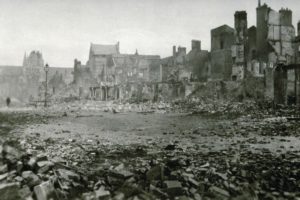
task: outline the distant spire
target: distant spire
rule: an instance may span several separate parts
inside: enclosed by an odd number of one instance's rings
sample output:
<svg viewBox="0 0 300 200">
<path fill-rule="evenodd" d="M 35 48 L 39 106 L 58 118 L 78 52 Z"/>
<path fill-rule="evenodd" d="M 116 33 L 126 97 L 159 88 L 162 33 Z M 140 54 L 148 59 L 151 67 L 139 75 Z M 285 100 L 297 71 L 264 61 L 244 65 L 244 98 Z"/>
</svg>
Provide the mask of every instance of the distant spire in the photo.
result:
<svg viewBox="0 0 300 200">
<path fill-rule="evenodd" d="M 135 55 L 138 55 L 138 50 L 136 49 Z"/>
<path fill-rule="evenodd" d="M 258 7 L 261 7 L 261 0 L 258 0 Z"/>
</svg>

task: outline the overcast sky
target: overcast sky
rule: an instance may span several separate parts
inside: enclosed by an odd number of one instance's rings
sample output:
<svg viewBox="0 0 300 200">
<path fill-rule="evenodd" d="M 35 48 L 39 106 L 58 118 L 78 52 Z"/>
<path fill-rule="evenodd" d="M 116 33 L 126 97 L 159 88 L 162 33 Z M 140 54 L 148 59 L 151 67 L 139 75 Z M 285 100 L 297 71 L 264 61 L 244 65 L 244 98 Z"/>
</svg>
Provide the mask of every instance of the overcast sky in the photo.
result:
<svg viewBox="0 0 300 200">
<path fill-rule="evenodd" d="M 113 44 L 120 40 L 120 53 L 134 53 L 136 48 L 140 54 L 156 54 L 165 57 L 171 55 L 173 45 L 186 46 L 189 51 L 191 39 L 197 39 L 202 41 L 202 49 L 210 50 L 210 29 L 226 24 L 233 26 L 235 10 L 246 10 L 248 14 L 248 22 L 249 26 L 256 24 L 256 14 L 257 0 L 0 0 L 0 65 L 21 65 L 25 53 L 34 50 L 42 51 L 44 59 L 50 66 L 73 67 L 73 61 L 75 57 L 85 63 L 88 57 L 90 43 Z M 295 27 L 300 15 L 300 0 L 262 0 L 262 3 L 266 3 L 276 10 L 287 7 L 293 9 L 293 20 Z"/>
</svg>

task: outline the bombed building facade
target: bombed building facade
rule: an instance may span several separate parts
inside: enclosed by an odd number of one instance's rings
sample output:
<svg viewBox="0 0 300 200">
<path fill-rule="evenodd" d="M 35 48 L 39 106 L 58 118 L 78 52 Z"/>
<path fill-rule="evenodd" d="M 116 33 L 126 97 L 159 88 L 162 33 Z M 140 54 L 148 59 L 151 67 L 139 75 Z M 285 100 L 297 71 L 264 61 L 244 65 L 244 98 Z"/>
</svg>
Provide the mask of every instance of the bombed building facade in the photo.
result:
<svg viewBox="0 0 300 200">
<path fill-rule="evenodd" d="M 112 100 L 134 96 L 142 90 L 151 90 L 155 87 L 153 84 L 160 81 L 161 69 L 160 56 L 154 55 L 140 55 L 137 50 L 134 54 L 121 54 L 119 50 L 119 43 L 112 45 L 90 44 L 89 59 L 85 65 L 81 64 L 81 62 L 75 59 L 74 64 L 74 84 L 78 89 L 78 93 L 81 98 L 89 98 L 99 100 Z"/>
<path fill-rule="evenodd" d="M 121 54 L 119 50 L 119 43 L 111 45 L 90 44 L 89 61 L 84 65 L 76 59 L 74 65 L 74 83 L 77 88 L 79 97 L 103 100 L 130 98 L 146 92 L 149 96 L 148 100 L 160 99 L 159 96 L 164 97 L 179 98 L 187 96 L 200 88 L 214 87 L 224 89 L 211 89 L 216 93 L 233 89 L 242 91 L 244 97 L 253 97 L 273 101 L 280 104 L 299 101 L 297 85 L 297 63 L 299 63 L 299 36 L 296 37 L 295 29 L 292 23 L 292 11 L 288 9 L 283 9 L 275 11 L 265 4 L 261 5 L 260 0 L 256 12 L 256 26 L 248 27 L 247 11 L 236 11 L 233 17 L 234 27 L 223 25 L 211 30 L 211 51 L 201 49 L 201 40 L 192 40 L 190 52 L 186 47 L 178 46 L 172 46 L 171 56 L 162 59 L 158 56 L 148 55 L 139 55 L 138 50 L 133 54 Z M 214 95 L 223 96 L 218 94 Z"/>
<path fill-rule="evenodd" d="M 178 53 L 173 49 L 173 56 L 162 59 L 163 73 L 163 80 L 168 81 L 181 81 L 183 76 L 192 83 L 193 81 L 204 82 L 208 86 L 214 85 L 207 83 L 214 82 L 216 86 L 220 83 L 224 85 L 240 85 L 245 96 L 254 97 L 259 97 L 263 99 L 273 101 L 277 104 L 295 103 L 300 101 L 299 90 L 298 70 L 299 56 L 299 36 L 296 35 L 292 20 L 292 10 L 282 8 L 278 11 L 273 10 L 268 5 L 263 4 L 259 1 L 256 11 L 256 26 L 252 26 L 248 28 L 247 13 L 244 11 L 237 11 L 234 15 L 234 28 L 227 25 L 220 26 L 211 30 L 211 51 L 205 53 L 203 58 L 199 55 L 195 57 L 200 60 L 204 58 L 205 62 L 200 62 L 193 67 L 198 69 L 192 71 L 187 60 L 194 60 L 195 56 L 191 59 L 185 56 L 186 49 L 183 47 L 178 47 Z M 300 27 L 298 22 L 298 35 Z M 197 77 L 195 80 L 191 77 Z"/>
<path fill-rule="evenodd" d="M 176 50 L 176 46 L 173 46 L 173 52 L 172 56 L 162 59 L 161 64 L 162 62 L 162 81 L 166 82 L 170 81 L 173 82 L 184 81 L 182 80 L 189 81 L 207 81 L 210 66 L 209 59 L 209 52 L 201 49 L 201 41 L 197 40 L 191 40 L 191 50 L 187 53 L 185 47 L 181 47 L 179 46 Z"/>
</svg>

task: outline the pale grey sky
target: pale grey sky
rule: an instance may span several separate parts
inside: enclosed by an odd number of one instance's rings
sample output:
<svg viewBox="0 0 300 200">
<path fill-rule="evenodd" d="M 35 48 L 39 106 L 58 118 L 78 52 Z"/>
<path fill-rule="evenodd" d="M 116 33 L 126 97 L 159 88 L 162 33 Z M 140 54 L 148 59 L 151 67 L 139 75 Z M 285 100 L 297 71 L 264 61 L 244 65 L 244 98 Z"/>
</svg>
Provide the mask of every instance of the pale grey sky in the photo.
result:
<svg viewBox="0 0 300 200">
<path fill-rule="evenodd" d="M 165 57 L 171 55 L 173 45 L 186 46 L 189 51 L 191 39 L 198 39 L 202 41 L 202 49 L 210 50 L 210 30 L 220 25 L 227 24 L 233 27 L 235 10 L 247 10 L 249 26 L 256 24 L 256 14 L 257 0 L 0 0 L 0 65 L 21 65 L 25 50 L 28 54 L 32 50 L 41 50 L 44 58 L 51 66 L 68 67 L 73 67 L 74 57 L 85 63 L 88 57 L 90 43 L 113 44 L 120 40 L 120 53 L 134 53 L 136 48 L 142 54 L 156 54 Z M 296 23 L 300 18 L 300 0 L 261 0 L 277 11 L 282 7 L 293 9 L 293 21 L 296 28 Z"/>
</svg>

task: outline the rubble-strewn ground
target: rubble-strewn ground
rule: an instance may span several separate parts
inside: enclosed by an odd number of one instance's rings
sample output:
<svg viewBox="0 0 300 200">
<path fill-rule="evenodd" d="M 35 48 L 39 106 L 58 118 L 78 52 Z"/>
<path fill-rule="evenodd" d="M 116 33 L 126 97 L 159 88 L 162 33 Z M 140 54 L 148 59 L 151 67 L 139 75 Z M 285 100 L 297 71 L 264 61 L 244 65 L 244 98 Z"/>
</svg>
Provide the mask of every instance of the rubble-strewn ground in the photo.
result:
<svg viewBox="0 0 300 200">
<path fill-rule="evenodd" d="M 294 109 L 283 108 L 276 110 L 261 107 L 251 101 L 247 104 L 230 104 L 225 102 L 218 105 L 197 100 L 186 102 L 164 103 L 126 104 L 107 102 L 79 102 L 55 105 L 47 109 L 1 109 L 1 117 L 2 161 L 0 167 L 0 199 L 128 199 L 136 200 L 143 199 L 300 199 L 300 125 Z"/>
</svg>

